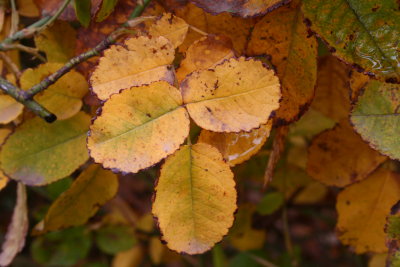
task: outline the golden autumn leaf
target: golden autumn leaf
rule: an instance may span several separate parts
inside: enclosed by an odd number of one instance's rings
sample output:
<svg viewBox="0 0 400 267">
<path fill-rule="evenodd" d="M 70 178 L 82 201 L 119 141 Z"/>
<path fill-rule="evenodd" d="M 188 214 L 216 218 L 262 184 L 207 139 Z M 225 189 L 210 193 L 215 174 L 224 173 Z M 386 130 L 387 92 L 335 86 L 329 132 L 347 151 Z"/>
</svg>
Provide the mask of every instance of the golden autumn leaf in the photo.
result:
<svg viewBox="0 0 400 267">
<path fill-rule="evenodd" d="M 41 234 L 74 226 L 78 226 L 83 224 L 98 211 L 98 209 L 108 201 L 113 198 L 117 191 L 118 187 L 118 177 L 110 171 L 102 169 L 100 165 L 91 165 L 81 173 L 78 177 L 72 184 L 70 188 L 63 193 L 53 202 L 44 218 L 34 230 L 35 234 L 39 233 Z"/>
<path fill-rule="evenodd" d="M 317 82 L 314 100 L 313 99 L 312 106 L 314 109 L 319 111 L 326 116 L 331 118 L 337 122 L 348 118 L 351 107 L 349 92 L 349 75 L 350 69 L 336 58 L 332 56 L 326 56 L 320 60 L 319 65 Z"/>
<path fill-rule="evenodd" d="M 313 139 L 311 146 L 309 148 L 309 152 L 307 164 L 307 171 L 310 176 L 326 185 L 333 186 L 343 187 L 366 178 L 371 173 L 382 163 L 386 160 L 386 157 L 369 147 L 352 128 L 346 120 L 341 123 L 336 125 L 333 129 L 325 131 Z"/>
<path fill-rule="evenodd" d="M 57 62 L 64 63 L 74 56 L 75 52 L 76 40 L 76 32 L 72 26 L 68 22 L 62 21 L 55 21 L 51 26 L 42 31 L 37 35 L 35 37 L 35 43 L 37 48 L 42 51 L 46 53 L 47 59 L 50 62 Z"/>
<path fill-rule="evenodd" d="M 168 247 L 173 250 L 190 254 L 198 254 L 209 250 L 213 245 L 221 240 L 231 226 L 234 218 L 233 214 L 236 209 L 236 196 L 235 183 L 229 165 L 224 162 L 222 157 L 216 148 L 206 144 L 200 143 L 191 146 L 184 146 L 174 154 L 165 160 L 155 191 L 155 199 L 153 205 L 152 212 L 158 220 L 159 226 Z"/>
<path fill-rule="evenodd" d="M 11 130 L 6 128 L 2 128 L 4 129 L 0 129 L 0 147 L 4 142 L 11 132 Z M 2 190 L 7 184 L 9 180 L 2 172 L 0 169 L 0 190 Z"/>
<path fill-rule="evenodd" d="M 220 34 L 229 37 L 232 41 L 234 49 L 239 53 L 242 53 L 245 49 L 246 45 L 248 41 L 247 38 L 254 24 L 254 20 L 240 18 L 227 13 L 223 13 L 215 16 L 205 12 L 201 9 L 190 3 L 173 11 L 177 16 L 183 18 L 188 24 L 193 26 L 208 34 Z M 187 36 L 183 44 L 179 47 L 179 51 L 184 52 L 195 41 L 203 37 L 203 35 L 191 29 L 189 29 Z"/>
<path fill-rule="evenodd" d="M 355 248 L 356 253 L 374 252 L 379 253 L 388 251 L 385 245 L 385 234 L 384 229 L 386 221 L 386 216 L 389 214 L 392 207 L 398 200 L 400 193 L 400 176 L 397 174 L 388 170 L 379 169 L 366 179 L 348 187 L 339 193 L 336 207 L 338 214 L 338 219 L 337 228 L 339 232 L 339 238 L 343 244 L 349 245 Z"/>
<path fill-rule="evenodd" d="M 8 137 L 0 152 L 0 167 L 7 176 L 28 185 L 44 185 L 68 176 L 80 166 L 88 160 L 88 154 L 85 145 L 86 135 L 90 121 L 89 116 L 81 112 L 67 120 L 62 120 L 49 124 L 38 117 L 26 121 L 17 127 L 15 131 Z"/>
<path fill-rule="evenodd" d="M 130 172 L 135 173 L 142 169 L 152 166 L 178 149 L 188 135 L 190 122 L 186 111 L 182 106 L 182 98 L 178 90 L 164 81 L 159 81 L 146 86 L 134 87 L 124 90 L 119 94 L 114 95 L 102 105 L 101 113 L 92 123 L 87 143 L 91 155 L 97 163 L 101 163 L 106 168 L 114 169 L 123 172 Z"/>
<path fill-rule="evenodd" d="M 88 85 L 84 77 L 79 73 L 73 70 L 72 70 L 62 77 L 55 83 L 39 94 L 35 95 L 34 99 L 37 101 L 51 112 L 55 114 L 59 120 L 62 120 L 70 118 L 79 112 L 82 106 L 82 99 L 88 91 Z M 61 63 L 45 63 L 34 69 L 28 69 L 23 72 L 20 80 L 21 88 L 26 90 L 39 83 L 43 79 L 55 72 L 63 66 Z"/>
<path fill-rule="evenodd" d="M 174 48 L 176 48 L 183 43 L 184 40 L 188 31 L 189 25 L 181 18 L 177 17 L 170 13 L 164 13 L 160 18 L 156 20 L 156 22 L 152 24 L 149 30 L 149 34 L 154 37 L 163 36 L 169 40 L 173 44 Z"/>
<path fill-rule="evenodd" d="M 300 8 L 300 1 L 295 0 L 289 5 L 280 8 L 268 14 L 259 21 L 253 29 L 247 52 L 249 56 L 268 54 L 271 58 L 271 63 L 275 66 L 282 85 L 282 102 L 277 114 L 277 122 L 286 124 L 297 120 L 307 109 L 311 102 L 313 97 L 317 74 L 317 42 L 315 37 L 309 35 L 306 27 L 303 22 L 303 19 Z"/>
<path fill-rule="evenodd" d="M 22 113 L 24 106 L 20 103 L 15 100 L 15 99 L 8 95 L 1 95 L 0 93 L 0 124 L 5 124 L 9 123 L 17 118 Z"/>
<path fill-rule="evenodd" d="M 18 12 L 21 16 L 32 17 L 38 17 L 40 14 L 40 12 L 38 8 L 34 2 L 34 0 L 18 0 L 16 1 Z"/>
<path fill-rule="evenodd" d="M 194 72 L 181 82 L 181 90 L 184 102 L 191 117 L 201 128 L 217 132 L 231 132 L 248 131 L 261 125 L 267 122 L 274 110 L 279 107 L 280 93 L 280 86 L 279 81 L 272 70 L 265 68 L 259 60 L 240 58 L 233 58 L 222 63 L 213 69 Z"/>
<path fill-rule="evenodd" d="M 104 56 L 101 58 L 97 67 L 90 78 L 92 91 L 96 94 L 99 99 L 105 100 L 115 93 L 118 93 L 121 89 L 125 89 L 134 86 L 145 85 L 155 81 L 163 80 L 173 84 L 175 77 L 171 65 L 174 59 L 174 46 L 164 37 L 160 36 L 155 38 L 151 38 L 146 36 L 141 36 L 126 40 L 123 45 L 114 45 L 104 51 Z"/>
<path fill-rule="evenodd" d="M 351 72 L 350 81 L 350 97 L 352 102 L 356 102 L 358 97 L 362 91 L 368 83 L 370 81 L 370 77 L 361 73 L 354 71 Z"/>
<path fill-rule="evenodd" d="M 267 123 L 262 125 L 258 128 L 253 129 L 249 132 L 229 133 L 221 133 L 213 132 L 206 130 L 202 130 L 198 140 L 199 143 L 206 143 L 217 148 L 223 156 L 224 160 L 231 166 L 234 166 L 243 162 L 249 159 L 260 150 L 266 141 L 270 133 L 272 126 L 272 120 L 269 120 Z"/>
<path fill-rule="evenodd" d="M 180 66 L 177 70 L 176 75 L 178 81 L 181 82 L 187 75 L 196 70 L 201 70 L 211 68 L 222 62 L 226 59 L 228 59 L 234 56 L 234 53 L 231 40 L 229 38 L 222 35 L 208 35 L 194 42 L 187 50 L 185 54 L 185 58 L 181 61 Z"/>
</svg>

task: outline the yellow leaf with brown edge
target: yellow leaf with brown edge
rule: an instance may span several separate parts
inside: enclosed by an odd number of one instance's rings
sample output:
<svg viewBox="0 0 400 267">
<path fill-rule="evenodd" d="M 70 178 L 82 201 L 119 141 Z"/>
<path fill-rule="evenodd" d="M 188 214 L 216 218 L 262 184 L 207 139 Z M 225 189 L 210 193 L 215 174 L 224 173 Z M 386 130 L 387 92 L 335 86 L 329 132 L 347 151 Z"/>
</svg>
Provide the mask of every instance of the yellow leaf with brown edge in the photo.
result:
<svg viewBox="0 0 400 267">
<path fill-rule="evenodd" d="M 17 118 L 22 113 L 24 106 L 20 103 L 15 100 L 15 99 L 8 95 L 0 95 L 0 124 L 5 124 L 9 123 Z"/>
<path fill-rule="evenodd" d="M 161 36 L 154 38 L 146 36 L 131 38 L 126 40 L 123 45 L 114 45 L 104 51 L 104 56 L 100 58 L 99 64 L 90 78 L 91 87 L 92 91 L 96 94 L 99 99 L 104 100 L 108 99 L 112 94 L 117 93 L 121 90 L 135 86 L 145 85 L 155 81 L 163 80 L 173 84 L 175 78 L 172 65 L 174 58 L 174 48 L 167 38 Z"/>
<path fill-rule="evenodd" d="M 180 66 L 177 70 L 176 75 L 178 81 L 181 82 L 187 75 L 196 70 L 208 69 L 213 67 L 225 60 L 230 58 L 234 56 L 234 53 L 231 40 L 229 38 L 222 35 L 208 35 L 196 41 L 190 46 L 186 52 L 185 58 L 181 61 Z"/>
<path fill-rule="evenodd" d="M 393 205 L 397 203 L 400 193 L 400 178 L 399 174 L 383 169 L 379 169 L 372 174 L 366 179 L 348 187 L 339 193 L 336 206 L 338 217 L 337 227 L 340 239 L 343 244 L 353 246 L 356 253 L 374 252 L 379 253 L 386 252 L 385 239 L 386 235 L 384 229 L 386 221 L 386 217 L 390 212 Z"/>
<path fill-rule="evenodd" d="M 52 85 L 42 92 L 34 96 L 34 99 L 51 112 L 55 114 L 59 120 L 62 120 L 70 118 L 79 112 L 82 106 L 82 98 L 88 93 L 88 85 L 84 77 L 79 73 L 77 71 L 71 70 Z M 45 63 L 33 69 L 28 69 L 24 71 L 20 79 L 21 88 L 27 90 L 40 82 L 45 78 L 55 72 L 64 65 L 60 63 Z"/>
<path fill-rule="evenodd" d="M 52 25 L 48 27 L 37 35 L 36 34 L 34 39 L 36 46 L 39 50 L 45 52 L 49 62 L 56 62 L 65 63 L 71 59 L 75 54 L 76 42 L 76 32 L 74 28 L 67 22 L 63 21 L 55 21 Z"/>
<path fill-rule="evenodd" d="M 280 8 L 264 16 L 255 26 L 248 46 L 247 53 L 250 56 L 266 54 L 271 56 L 271 62 L 276 68 L 277 74 L 280 79 L 282 86 L 282 102 L 276 116 L 277 123 L 287 124 L 300 118 L 307 109 L 313 99 L 317 73 L 317 42 L 314 36 L 309 36 L 306 26 L 304 25 L 299 1 L 295 0 L 289 5 Z"/>
<path fill-rule="evenodd" d="M 93 164 L 83 171 L 67 190 L 64 192 L 53 202 L 44 218 L 35 228 L 33 234 L 43 234 L 47 232 L 68 228 L 69 227 L 82 225 L 87 222 L 89 218 L 95 214 L 101 206 L 114 197 L 118 189 L 118 176 L 108 170 L 104 170 L 100 165 Z"/>
<path fill-rule="evenodd" d="M 249 131 L 267 122 L 273 112 L 278 108 L 281 95 L 279 80 L 273 71 L 264 67 L 261 62 L 253 59 L 247 59 L 243 57 L 238 59 L 232 58 L 218 65 L 213 69 L 194 72 L 181 82 L 181 90 L 184 102 L 191 117 L 201 128 L 217 132 L 232 132 Z"/>
<path fill-rule="evenodd" d="M 229 240 L 233 247 L 241 251 L 260 249 L 263 247 L 266 237 L 266 232 L 263 230 L 252 229 L 252 217 L 255 212 L 255 206 L 248 203 L 240 206 L 236 215 L 235 221 L 230 231 L 228 236 Z"/>
<path fill-rule="evenodd" d="M 270 11 L 275 9 L 290 1 L 288 0 L 239 0 L 235 1 L 229 0 L 217 0 L 219 1 L 211 0 L 190 0 L 197 5 L 202 8 L 206 11 L 214 15 L 224 12 L 228 12 L 243 17 L 253 17 L 262 15 Z"/>
<path fill-rule="evenodd" d="M 0 147 L 4 142 L 7 137 L 8 137 L 11 132 L 11 130 L 6 128 L 2 128 L 4 129 L 0 129 Z M 1 170 L 0 171 L 0 190 L 2 190 L 7 184 L 9 180 L 8 177 L 7 177 L 3 174 Z"/>
<path fill-rule="evenodd" d="M 210 249 L 226 235 L 233 222 L 237 196 L 233 176 L 228 164 L 224 162 L 222 156 L 215 147 L 205 144 L 199 143 L 192 146 L 184 146 L 174 154 L 167 158 L 161 169 L 161 173 L 155 191 L 155 198 L 152 209 L 153 215 L 157 217 L 163 240 L 167 242 L 167 247 L 180 253 L 195 254 L 200 254 Z"/>
<path fill-rule="evenodd" d="M 336 58 L 330 55 L 323 58 L 319 61 L 317 84 L 314 99 L 311 106 L 326 116 L 331 118 L 337 122 L 348 118 L 351 107 L 349 92 L 349 76 L 350 68 Z"/>
<path fill-rule="evenodd" d="M 361 73 L 354 71 L 352 71 L 350 77 L 350 97 L 352 102 L 354 103 L 356 102 L 358 97 L 367 84 L 370 80 L 370 77 Z"/>
<path fill-rule="evenodd" d="M 97 116 L 90 128 L 89 136 L 87 142 L 91 157 L 106 168 L 126 173 L 135 173 L 142 169 L 152 166 L 178 149 L 188 135 L 190 122 L 187 112 L 182 106 L 182 99 L 179 90 L 164 81 L 159 81 L 146 86 L 134 87 L 124 90 L 119 94 L 112 95 L 110 99 L 104 103 L 101 109 L 101 114 Z"/>
<path fill-rule="evenodd" d="M 195 27 L 208 34 L 220 34 L 229 37 L 232 41 L 234 49 L 240 54 L 244 52 L 248 40 L 247 39 L 255 22 L 251 19 L 244 19 L 227 13 L 223 13 L 215 16 L 205 12 L 201 9 L 190 3 L 183 7 L 177 8 L 174 12 L 177 16 L 182 18 L 190 25 Z M 203 37 L 203 35 L 193 29 L 189 29 L 188 33 L 184 42 L 179 48 L 179 52 L 184 52 L 193 42 Z"/>
<path fill-rule="evenodd" d="M 267 123 L 262 125 L 258 128 L 253 129 L 249 132 L 229 133 L 221 133 L 213 132 L 206 130 L 202 130 L 198 140 L 199 143 L 206 143 L 211 145 L 217 148 L 223 156 L 224 160 L 231 166 L 234 166 L 243 162 L 249 159 L 260 150 L 266 141 L 270 133 L 272 126 L 272 120 L 269 120 Z"/>
<path fill-rule="evenodd" d="M 173 45 L 175 49 L 181 44 L 182 44 L 185 38 L 189 28 L 189 25 L 181 18 L 177 17 L 170 13 L 164 13 L 161 17 L 157 19 L 155 23 L 152 24 L 149 30 L 149 34 L 154 37 L 163 36 L 169 40 Z"/>
<path fill-rule="evenodd" d="M 352 128 L 346 120 L 339 124 L 332 129 L 323 132 L 314 138 L 310 147 L 307 164 L 307 171 L 310 176 L 318 181 L 330 186 L 344 187 L 353 183 L 363 180 L 371 173 L 382 163 L 386 160 L 386 157 L 369 147 Z"/>
</svg>

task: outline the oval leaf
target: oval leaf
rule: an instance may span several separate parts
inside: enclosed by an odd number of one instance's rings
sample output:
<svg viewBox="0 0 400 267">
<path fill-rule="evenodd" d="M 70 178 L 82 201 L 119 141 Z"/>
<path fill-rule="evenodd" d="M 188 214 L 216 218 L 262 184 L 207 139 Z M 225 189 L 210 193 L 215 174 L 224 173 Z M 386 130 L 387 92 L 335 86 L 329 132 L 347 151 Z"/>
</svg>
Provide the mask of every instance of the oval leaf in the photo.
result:
<svg viewBox="0 0 400 267">
<path fill-rule="evenodd" d="M 400 132 L 400 115 L 399 111 L 400 103 L 400 85 L 390 84 L 372 80 L 364 87 L 364 92 L 359 98 L 351 113 L 351 121 L 355 129 L 361 136 L 365 140 L 375 149 L 383 154 L 395 159 L 400 159 L 400 140 L 398 136 Z"/>
<path fill-rule="evenodd" d="M 101 163 L 106 168 L 111 168 L 117 171 L 135 173 L 142 169 L 152 166 L 178 149 L 188 135 L 190 122 L 187 113 L 182 106 L 182 98 L 178 90 L 162 80 L 148 86 L 136 87 L 124 90 L 119 94 L 113 95 L 103 106 L 100 114 L 91 125 L 88 140 L 88 147 L 91 155 L 97 163 Z"/>
<path fill-rule="evenodd" d="M 101 206 L 114 197 L 118 189 L 118 177 L 110 171 L 102 169 L 100 165 L 91 165 L 81 173 L 71 186 L 54 201 L 50 207 L 43 221 L 39 225 L 35 232 L 42 234 L 51 231 L 62 229 L 73 226 L 78 226 L 86 223 L 88 219 L 94 215 Z"/>
<path fill-rule="evenodd" d="M 152 209 L 154 216 L 158 218 L 159 226 L 168 247 L 173 250 L 190 254 L 199 254 L 208 250 L 224 236 L 232 225 L 234 218 L 233 214 L 236 209 L 236 191 L 232 173 L 229 167 L 223 160 L 221 155 L 216 148 L 206 144 L 199 143 L 192 146 L 184 146 L 178 151 L 167 159 L 161 170 L 160 178 L 156 187 L 155 200 Z"/>
<path fill-rule="evenodd" d="M 173 84 L 174 80 L 174 73 L 171 65 L 174 59 L 174 46 L 164 37 L 160 36 L 155 38 L 151 38 L 146 36 L 139 36 L 141 37 L 131 38 L 125 41 L 123 45 L 114 45 L 104 51 L 104 56 L 101 58 L 97 67 L 90 78 L 92 89 L 99 99 L 104 100 L 108 99 L 111 94 L 117 93 L 121 90 L 135 86 L 148 84 L 155 81 L 163 80 Z"/>
<path fill-rule="evenodd" d="M 231 166 L 234 166 L 243 162 L 249 159 L 260 150 L 266 141 L 270 133 L 272 125 L 272 119 L 266 124 L 261 125 L 260 128 L 253 129 L 249 132 L 229 133 L 219 133 L 213 132 L 206 130 L 202 130 L 198 142 L 201 143 L 206 143 L 211 145 L 217 148 L 223 156 L 224 160 Z"/>
<path fill-rule="evenodd" d="M 40 118 L 36 118 L 29 120 L 18 126 L 14 133 L 7 139 L 0 152 L 0 166 L 6 175 L 27 185 L 44 185 L 66 177 L 88 160 L 88 154 L 85 145 L 86 134 L 89 126 L 90 120 L 89 116 L 81 112 L 75 116 L 67 120 L 59 121 L 49 124 Z"/>
<path fill-rule="evenodd" d="M 263 67 L 262 63 L 251 59 L 247 60 L 243 57 L 238 59 L 233 58 L 222 63 L 211 70 L 201 71 L 194 72 L 181 83 L 181 88 L 184 102 L 190 115 L 199 126 L 205 129 L 217 132 L 231 132 L 248 131 L 261 125 L 267 122 L 273 111 L 279 107 L 280 93 L 280 86 L 279 81 L 272 70 Z"/>
<path fill-rule="evenodd" d="M 294 1 L 289 5 L 278 9 L 268 14 L 261 20 L 257 23 L 252 33 L 248 48 L 248 54 L 252 56 L 266 54 L 271 56 L 271 63 L 275 66 L 282 85 L 282 100 L 281 105 L 277 112 L 277 118 L 278 122 L 286 124 L 298 119 L 307 109 L 313 99 L 317 73 L 317 42 L 315 38 L 308 35 L 307 29 L 303 22 L 299 1 Z"/>
<path fill-rule="evenodd" d="M 319 0 L 303 0 L 303 12 L 310 25 L 311 29 L 324 39 L 333 48 L 335 55 L 347 62 L 354 65 L 366 73 L 375 74 L 379 79 L 394 82 L 400 82 L 400 42 L 397 41 L 400 34 L 400 12 L 397 0 L 368 0 L 364 1 L 354 0 L 321 1 Z"/>
</svg>

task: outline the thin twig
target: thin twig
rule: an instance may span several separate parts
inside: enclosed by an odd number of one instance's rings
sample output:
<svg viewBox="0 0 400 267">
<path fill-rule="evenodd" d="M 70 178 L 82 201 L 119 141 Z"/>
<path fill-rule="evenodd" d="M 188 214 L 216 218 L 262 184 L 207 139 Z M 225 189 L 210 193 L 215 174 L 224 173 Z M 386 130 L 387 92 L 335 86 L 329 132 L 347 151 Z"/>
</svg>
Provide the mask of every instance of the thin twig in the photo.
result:
<svg viewBox="0 0 400 267">
<path fill-rule="evenodd" d="M 209 35 L 205 32 L 194 26 L 190 25 L 189 24 L 190 29 L 191 29 L 201 34 L 202 35 L 206 36 Z"/>
<path fill-rule="evenodd" d="M 39 32 L 41 31 L 53 22 L 62 14 L 65 9 L 69 4 L 72 1 L 70 0 L 65 0 L 64 2 L 52 17 L 44 24 L 37 29 L 37 32 Z"/>
<path fill-rule="evenodd" d="M 54 121 L 57 119 L 55 115 L 50 112 L 38 103 L 35 101 L 28 98 L 27 99 L 26 93 L 25 91 L 15 86 L 6 80 L 1 77 L 0 78 L 0 89 L 7 93 L 7 94 L 11 96 L 26 107 L 28 108 L 37 115 L 44 119 L 49 123 Z"/>
<path fill-rule="evenodd" d="M 31 47 L 29 47 L 18 43 L 16 44 L 10 44 L 11 49 L 17 49 L 24 52 L 28 53 L 32 55 L 36 58 L 37 58 L 43 62 L 46 62 L 46 59 L 41 55 L 40 54 L 38 49 Z"/>
<path fill-rule="evenodd" d="M 21 76 L 21 72 L 16 64 L 12 61 L 10 57 L 5 54 L 4 52 L 0 52 L 0 58 L 8 67 L 15 76 L 17 78 L 19 78 Z"/>
<path fill-rule="evenodd" d="M 296 258 L 294 254 L 293 244 L 292 241 L 289 226 L 286 203 L 283 206 L 282 212 L 283 230 L 285 245 L 287 251 L 291 259 L 292 266 L 297 267 L 298 265 L 297 259 Z"/>
<path fill-rule="evenodd" d="M 11 0 L 11 6 L 12 10 L 11 17 L 11 25 L 10 29 L 9 36 L 11 36 L 17 32 L 18 28 L 19 20 L 19 15 L 16 6 L 15 0 Z"/>
<path fill-rule="evenodd" d="M 272 151 L 269 157 L 267 167 L 265 171 L 264 178 L 264 190 L 272 180 L 273 175 L 275 170 L 275 168 L 279 160 L 284 149 L 285 141 L 286 137 L 288 133 L 288 126 L 283 126 L 279 128 L 278 128 L 273 142 Z"/>
</svg>

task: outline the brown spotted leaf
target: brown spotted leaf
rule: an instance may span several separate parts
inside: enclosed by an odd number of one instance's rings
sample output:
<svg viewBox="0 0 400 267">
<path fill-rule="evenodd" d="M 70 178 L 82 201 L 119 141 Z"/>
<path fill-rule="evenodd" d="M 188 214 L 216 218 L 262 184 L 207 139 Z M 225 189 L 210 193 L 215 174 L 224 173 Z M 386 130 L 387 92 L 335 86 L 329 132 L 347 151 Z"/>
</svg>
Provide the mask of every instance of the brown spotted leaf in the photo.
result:
<svg viewBox="0 0 400 267">
<path fill-rule="evenodd" d="M 277 119 L 278 123 L 289 123 L 299 118 L 307 109 L 313 98 L 317 74 L 317 44 L 316 39 L 308 34 L 306 26 L 302 22 L 303 18 L 301 13 L 299 1 L 295 0 L 289 5 L 278 9 L 268 14 L 256 24 L 251 36 L 247 51 L 248 55 L 261 55 L 266 54 L 271 56 L 271 62 L 276 68 L 277 74 L 280 79 L 282 86 L 282 101 L 280 109 L 277 112 Z"/>
<path fill-rule="evenodd" d="M 135 173 L 142 169 L 152 166 L 178 149 L 188 135 L 189 131 L 189 120 L 187 112 L 182 106 L 182 98 L 178 90 L 164 81 L 159 81 L 146 86 L 134 87 L 124 90 L 119 94 L 114 94 L 102 107 L 101 112 L 93 122 L 87 142 L 91 157 L 98 163 L 101 163 L 104 167 L 127 173 Z"/>
<path fill-rule="evenodd" d="M 191 117 L 201 128 L 217 132 L 233 132 L 248 131 L 261 125 L 267 122 L 274 110 L 279 107 L 280 93 L 280 86 L 279 81 L 272 70 L 265 68 L 260 61 L 242 58 L 233 58 L 224 62 L 213 69 L 194 72 L 185 79 L 181 84 L 181 89 L 184 102 Z"/>
<path fill-rule="evenodd" d="M 104 55 L 100 60 L 96 69 L 91 75 L 90 80 L 92 91 L 97 95 L 99 99 L 104 100 L 108 99 L 112 94 L 117 93 L 122 89 L 131 88 L 129 87 L 148 84 L 155 81 L 163 80 L 173 84 L 174 80 L 174 73 L 171 65 L 174 59 L 174 46 L 164 37 L 160 36 L 155 38 L 151 38 L 146 36 L 141 36 L 126 40 L 123 45 L 112 45 L 109 49 L 105 50 Z"/>
</svg>

